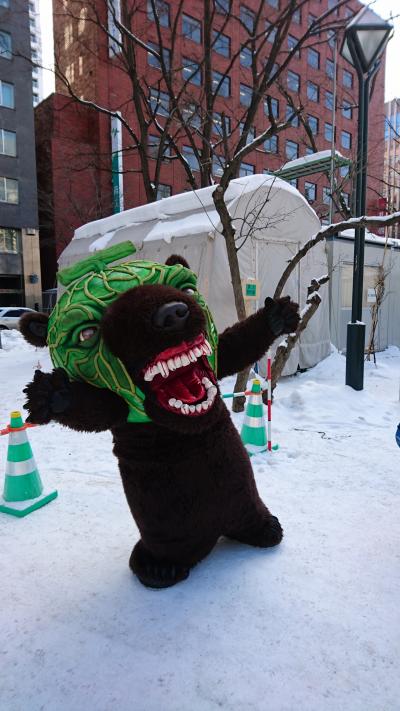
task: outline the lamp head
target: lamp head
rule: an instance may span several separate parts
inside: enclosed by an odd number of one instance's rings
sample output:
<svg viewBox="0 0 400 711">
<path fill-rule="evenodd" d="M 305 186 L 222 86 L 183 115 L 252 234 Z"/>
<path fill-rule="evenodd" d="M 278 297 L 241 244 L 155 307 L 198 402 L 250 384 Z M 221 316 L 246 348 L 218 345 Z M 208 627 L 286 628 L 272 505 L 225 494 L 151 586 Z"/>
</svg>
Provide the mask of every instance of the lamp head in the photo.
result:
<svg viewBox="0 0 400 711">
<path fill-rule="evenodd" d="M 393 25 L 381 18 L 368 7 L 365 7 L 350 20 L 345 29 L 344 38 L 340 53 L 345 59 L 364 74 L 368 72 L 383 53 L 389 40 L 390 40 L 393 34 Z"/>
</svg>

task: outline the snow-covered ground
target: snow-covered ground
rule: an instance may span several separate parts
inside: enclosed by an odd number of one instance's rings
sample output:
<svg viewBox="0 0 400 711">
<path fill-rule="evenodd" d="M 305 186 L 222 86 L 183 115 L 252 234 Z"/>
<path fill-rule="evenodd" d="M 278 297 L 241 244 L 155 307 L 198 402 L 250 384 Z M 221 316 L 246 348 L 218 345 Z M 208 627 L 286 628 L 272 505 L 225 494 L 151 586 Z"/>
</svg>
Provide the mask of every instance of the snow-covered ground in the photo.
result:
<svg viewBox="0 0 400 711">
<path fill-rule="evenodd" d="M 264 551 L 222 540 L 208 558 L 192 571 L 187 582 L 161 592 L 143 588 L 127 568 L 128 557 L 139 535 L 125 503 L 109 434 L 82 436 L 54 424 L 28 431 L 45 487 L 59 489 L 58 499 L 22 520 L 0 513 L 1 578 L 0 591 L 0 710 L 8 711 L 267 711 L 399 711 L 400 705 L 400 452 L 394 438 L 399 417 L 400 350 L 392 348 L 378 356 L 377 366 L 366 364 L 364 391 L 357 393 L 344 386 L 344 358 L 336 352 L 310 372 L 286 379 L 278 386 L 274 411 L 274 436 L 281 449 L 252 459 L 261 495 L 285 527 L 285 540 L 276 550 Z M 39 361 L 45 371 L 50 368 L 48 355 L 25 344 L 17 332 L 3 335 L 4 350 L 0 352 L 0 426 L 6 425 L 10 409 L 20 408 L 24 400 L 21 391 Z M 0 457 L 4 471 L 7 437 L 0 437 Z"/>
</svg>

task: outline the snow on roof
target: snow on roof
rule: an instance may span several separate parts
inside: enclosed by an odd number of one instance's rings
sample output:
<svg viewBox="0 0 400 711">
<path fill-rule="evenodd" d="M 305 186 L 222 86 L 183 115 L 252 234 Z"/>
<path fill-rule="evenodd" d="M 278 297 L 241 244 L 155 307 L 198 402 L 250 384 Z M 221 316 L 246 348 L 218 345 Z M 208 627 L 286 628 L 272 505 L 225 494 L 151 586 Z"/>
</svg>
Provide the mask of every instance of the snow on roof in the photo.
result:
<svg viewBox="0 0 400 711">
<path fill-rule="evenodd" d="M 116 230 L 138 226 L 148 222 L 155 222 L 144 240 L 164 239 L 168 242 L 174 236 L 203 233 L 217 229 L 220 223 L 219 218 L 214 206 L 212 195 L 216 186 L 214 185 L 202 189 L 178 194 L 153 203 L 133 208 L 84 225 L 75 231 L 74 240 L 98 237 L 90 249 L 97 250 L 105 247 L 112 238 Z M 302 201 L 311 214 L 313 210 L 304 197 L 291 185 L 278 177 L 270 175 L 253 175 L 232 180 L 226 193 L 226 202 L 228 206 L 247 194 L 253 193 L 260 189 L 268 190 L 272 188 L 292 194 Z M 176 217 L 175 221 L 170 219 Z"/>
<path fill-rule="evenodd" d="M 313 163 L 324 160 L 331 157 L 331 150 L 324 150 L 300 157 L 296 159 L 290 161 L 286 163 L 282 166 L 280 170 L 284 170 L 291 169 L 305 165 L 309 163 Z M 340 152 L 336 150 L 335 153 L 335 158 L 346 159 Z"/>
<path fill-rule="evenodd" d="M 386 238 L 383 236 L 377 235 L 373 233 L 366 229 L 365 232 L 365 241 L 369 243 L 373 243 L 381 245 L 385 245 L 387 243 L 388 246 L 392 246 L 400 248 L 400 239 L 392 238 Z M 341 238 L 342 237 L 349 239 L 354 239 L 355 230 L 351 228 L 350 229 L 344 230 L 339 233 Z"/>
</svg>

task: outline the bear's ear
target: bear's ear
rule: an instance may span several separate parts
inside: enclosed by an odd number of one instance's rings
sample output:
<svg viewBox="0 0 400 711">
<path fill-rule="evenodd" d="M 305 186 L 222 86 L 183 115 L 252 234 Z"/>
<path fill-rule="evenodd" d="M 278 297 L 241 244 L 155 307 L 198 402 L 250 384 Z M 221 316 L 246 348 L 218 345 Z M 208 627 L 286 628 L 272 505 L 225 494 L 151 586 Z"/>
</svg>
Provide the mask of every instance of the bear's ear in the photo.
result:
<svg viewBox="0 0 400 711">
<path fill-rule="evenodd" d="M 26 341 L 27 341 L 32 345 L 38 347 L 45 347 L 47 341 L 48 315 L 40 312 L 28 312 L 22 316 L 19 322 L 19 328 Z"/>
<path fill-rule="evenodd" d="M 165 265 L 166 264 L 168 266 L 172 266 L 176 264 L 179 264 L 183 266 L 188 269 L 190 269 L 188 262 L 181 256 L 174 254 L 167 258 Z"/>
</svg>

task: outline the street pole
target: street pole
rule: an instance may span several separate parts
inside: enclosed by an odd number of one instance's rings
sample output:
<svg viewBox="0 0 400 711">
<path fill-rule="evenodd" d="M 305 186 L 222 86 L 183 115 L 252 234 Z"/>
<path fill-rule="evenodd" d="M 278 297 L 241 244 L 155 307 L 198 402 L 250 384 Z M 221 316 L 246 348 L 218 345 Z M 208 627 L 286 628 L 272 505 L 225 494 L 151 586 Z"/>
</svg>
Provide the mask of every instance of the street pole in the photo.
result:
<svg viewBox="0 0 400 711">
<path fill-rule="evenodd" d="M 357 390 L 362 390 L 364 381 L 365 335 L 365 324 L 362 320 L 364 260 L 365 244 L 365 227 L 355 228 L 353 269 L 352 308 L 351 320 L 347 328 L 346 368 L 346 384 Z M 368 124 L 370 81 L 379 67 L 375 65 L 366 77 L 363 71 L 361 65 L 357 60 L 356 53 L 354 53 L 355 63 L 359 85 L 359 113 L 357 151 L 357 165 L 355 199 L 355 217 L 365 216 L 366 210 L 368 143 Z M 350 46 L 352 38 L 348 38 Z"/>
</svg>

